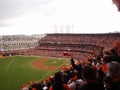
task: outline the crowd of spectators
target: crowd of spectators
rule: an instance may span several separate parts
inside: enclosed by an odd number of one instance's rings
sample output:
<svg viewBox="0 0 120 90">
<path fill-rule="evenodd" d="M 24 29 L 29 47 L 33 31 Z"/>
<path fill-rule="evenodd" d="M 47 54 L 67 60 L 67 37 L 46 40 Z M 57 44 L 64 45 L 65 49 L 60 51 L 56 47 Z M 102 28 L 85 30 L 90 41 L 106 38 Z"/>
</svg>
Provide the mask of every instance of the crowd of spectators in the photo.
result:
<svg viewBox="0 0 120 90">
<path fill-rule="evenodd" d="M 71 63 L 72 67 L 65 67 L 61 69 L 61 71 L 56 72 L 54 75 L 49 77 L 44 80 L 39 82 L 35 82 L 29 85 L 30 86 L 26 89 L 29 90 L 120 90 L 120 53 L 118 52 L 120 48 L 120 46 L 118 46 L 106 50 L 105 48 L 102 52 L 103 54 L 100 56 L 88 58 L 87 61 L 83 62 L 81 62 L 73 58 L 73 56 L 71 56 Z"/>
<path fill-rule="evenodd" d="M 95 45 L 100 46 L 98 45 L 106 47 L 107 46 L 108 47 L 109 45 L 109 48 L 112 44 L 111 40 L 112 42 L 113 40 L 113 42 L 117 40 L 119 40 L 120 34 L 118 33 L 110 33 L 106 34 L 49 34 L 38 42 L 43 43 L 57 43 L 72 44 L 88 44 Z"/>
<path fill-rule="evenodd" d="M 97 45 L 98 47 L 89 46 L 83 47 L 78 47 L 70 46 L 72 47 L 65 46 L 60 47 L 59 45 L 55 46 L 42 46 L 42 45 L 34 49 L 24 51 L 24 55 L 33 55 L 55 57 L 65 57 L 67 56 L 63 55 L 64 50 L 69 50 L 65 52 L 71 54 L 67 54 L 71 61 L 71 65 L 67 67 L 62 68 L 62 69 L 54 74 L 55 75 L 50 76 L 44 80 L 42 80 L 39 82 L 30 82 L 29 86 L 25 86 L 25 85 L 22 86 L 22 90 L 120 90 L 120 43 L 118 37 L 119 39 L 119 34 L 116 34 L 116 36 L 110 34 L 110 36 L 102 35 L 93 35 L 94 36 L 89 35 L 85 37 L 83 34 L 83 38 L 81 34 L 82 41 L 82 39 L 85 40 L 84 44 Z M 56 39 L 56 42 L 69 44 L 71 43 L 79 44 L 82 42 L 77 42 L 75 43 L 74 40 L 77 41 L 79 36 L 74 36 L 77 38 L 71 37 L 74 39 L 70 39 L 71 42 L 69 42 L 69 37 L 73 35 L 67 36 L 68 35 L 63 36 L 55 35 L 49 35 L 44 38 L 41 40 L 45 43 L 52 43 L 49 41 L 55 42 Z M 92 52 L 90 53 L 85 52 L 81 52 L 82 50 Z M 80 50 L 78 51 L 73 51 L 73 52 L 70 50 Z M 62 42 L 61 38 L 65 38 L 64 39 Z M 116 39 L 116 43 L 114 43 L 115 41 Z M 93 42 L 92 41 L 95 41 L 95 43 Z M 104 41 L 104 42 L 102 41 L 103 39 Z"/>
<path fill-rule="evenodd" d="M 94 56 L 96 54 L 98 55 L 101 51 L 102 48 L 107 48 L 112 46 L 113 42 L 118 41 L 120 37 L 120 34 L 118 33 L 115 33 L 111 34 L 49 34 L 47 35 L 43 38 L 39 40 L 39 46 L 34 49 L 30 49 L 22 52 L 20 53 L 22 54 L 30 56 L 34 55 L 39 56 L 56 57 L 65 57 L 62 54 L 63 51 L 69 52 L 73 53 L 74 57 L 81 60 L 85 59 L 91 56 Z"/>
</svg>

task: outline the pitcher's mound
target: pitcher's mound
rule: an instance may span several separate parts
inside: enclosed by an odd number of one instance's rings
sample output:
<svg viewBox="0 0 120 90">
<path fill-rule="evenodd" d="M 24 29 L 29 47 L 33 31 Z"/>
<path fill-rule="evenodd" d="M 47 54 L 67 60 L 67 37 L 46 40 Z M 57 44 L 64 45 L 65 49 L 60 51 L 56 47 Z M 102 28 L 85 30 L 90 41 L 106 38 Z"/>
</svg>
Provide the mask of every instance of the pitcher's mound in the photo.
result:
<svg viewBox="0 0 120 90">
<path fill-rule="evenodd" d="M 55 70 L 60 67 L 58 66 L 50 66 L 43 64 L 45 61 L 46 60 L 36 60 L 32 62 L 32 66 L 35 68 L 42 70 Z M 54 63 L 55 63 L 55 62 L 54 61 Z"/>
</svg>

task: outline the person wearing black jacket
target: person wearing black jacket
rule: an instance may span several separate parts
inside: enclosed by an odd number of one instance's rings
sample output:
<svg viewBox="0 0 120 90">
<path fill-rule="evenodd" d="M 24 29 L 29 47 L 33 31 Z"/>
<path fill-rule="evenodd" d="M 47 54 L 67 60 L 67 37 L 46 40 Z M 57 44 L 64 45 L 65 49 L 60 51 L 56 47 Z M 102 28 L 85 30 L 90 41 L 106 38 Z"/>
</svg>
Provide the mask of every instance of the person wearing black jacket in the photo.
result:
<svg viewBox="0 0 120 90">
<path fill-rule="evenodd" d="M 74 69 L 78 71 L 77 77 L 78 79 L 82 79 L 82 65 L 81 64 L 77 65 L 76 66 L 75 62 L 73 58 L 71 58 L 71 64 Z"/>
</svg>

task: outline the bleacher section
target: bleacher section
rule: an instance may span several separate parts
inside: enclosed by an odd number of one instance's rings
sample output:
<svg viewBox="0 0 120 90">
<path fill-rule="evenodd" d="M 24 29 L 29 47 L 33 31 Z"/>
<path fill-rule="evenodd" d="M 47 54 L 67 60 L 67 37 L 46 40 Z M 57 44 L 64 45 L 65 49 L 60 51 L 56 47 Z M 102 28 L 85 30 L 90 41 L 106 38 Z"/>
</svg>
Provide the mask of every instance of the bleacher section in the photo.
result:
<svg viewBox="0 0 120 90">
<path fill-rule="evenodd" d="M 25 54 L 23 55 L 35 55 L 40 56 L 57 57 L 66 57 L 61 53 L 65 52 L 69 52 L 73 54 L 73 58 L 74 57 L 81 60 L 88 58 L 91 56 L 93 56 L 97 54 L 97 56 L 100 52 L 102 48 L 111 47 L 112 47 L 113 43 L 117 41 L 119 41 L 120 37 L 120 34 L 118 33 L 111 33 L 107 34 L 48 34 L 43 38 L 39 40 L 39 46 L 34 49 L 30 49 L 26 51 L 22 52 L 23 53 Z"/>
</svg>

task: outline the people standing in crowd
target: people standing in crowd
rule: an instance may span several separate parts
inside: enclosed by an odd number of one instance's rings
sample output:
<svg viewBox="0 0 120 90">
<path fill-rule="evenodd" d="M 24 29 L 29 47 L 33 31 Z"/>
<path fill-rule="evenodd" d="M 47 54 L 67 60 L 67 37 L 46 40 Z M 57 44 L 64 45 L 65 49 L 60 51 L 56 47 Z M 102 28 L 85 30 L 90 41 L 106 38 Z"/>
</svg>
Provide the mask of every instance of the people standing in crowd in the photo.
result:
<svg viewBox="0 0 120 90">
<path fill-rule="evenodd" d="M 82 70 L 82 76 L 84 81 L 84 85 L 82 86 L 80 90 L 104 90 L 104 88 L 102 84 L 100 82 L 96 81 L 96 78 L 94 69 L 90 66 L 84 66 Z"/>
<path fill-rule="evenodd" d="M 77 77 L 78 79 L 82 79 L 82 65 L 80 64 L 76 65 L 74 60 L 75 59 L 71 58 L 71 63 L 72 67 L 78 71 Z"/>
<path fill-rule="evenodd" d="M 107 76 L 108 76 L 112 79 L 112 83 L 110 87 L 111 90 L 120 90 L 120 63 L 119 63 L 115 61 L 110 61 L 112 62 L 107 63 L 107 70 L 108 68 L 107 72 Z"/>
<path fill-rule="evenodd" d="M 70 89 L 71 90 L 79 90 L 80 88 L 80 86 L 81 88 L 83 84 L 83 80 L 82 79 L 78 79 L 75 71 L 72 71 L 70 77 L 70 78 L 68 82 L 68 86 Z"/>
<path fill-rule="evenodd" d="M 62 76 L 61 72 L 56 72 L 54 75 L 54 81 L 52 86 L 50 86 L 49 90 L 69 90 L 69 86 L 68 88 L 67 84 L 64 84 L 62 81 Z"/>
</svg>

